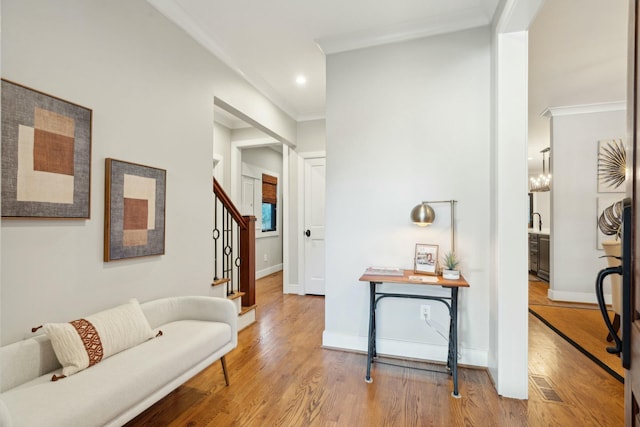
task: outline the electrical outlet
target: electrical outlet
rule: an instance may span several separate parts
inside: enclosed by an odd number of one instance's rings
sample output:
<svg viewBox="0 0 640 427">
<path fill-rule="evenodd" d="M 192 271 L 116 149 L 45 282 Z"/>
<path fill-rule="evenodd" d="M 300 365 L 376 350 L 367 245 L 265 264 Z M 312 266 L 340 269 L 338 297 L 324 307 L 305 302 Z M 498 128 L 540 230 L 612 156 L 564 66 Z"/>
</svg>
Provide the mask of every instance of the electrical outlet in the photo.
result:
<svg viewBox="0 0 640 427">
<path fill-rule="evenodd" d="M 268 257 L 266 253 L 264 255 L 264 261 L 267 262 L 268 261 Z"/>
<path fill-rule="evenodd" d="M 420 305 L 420 319 L 423 320 L 431 320 L 431 306 L 429 305 Z"/>
</svg>

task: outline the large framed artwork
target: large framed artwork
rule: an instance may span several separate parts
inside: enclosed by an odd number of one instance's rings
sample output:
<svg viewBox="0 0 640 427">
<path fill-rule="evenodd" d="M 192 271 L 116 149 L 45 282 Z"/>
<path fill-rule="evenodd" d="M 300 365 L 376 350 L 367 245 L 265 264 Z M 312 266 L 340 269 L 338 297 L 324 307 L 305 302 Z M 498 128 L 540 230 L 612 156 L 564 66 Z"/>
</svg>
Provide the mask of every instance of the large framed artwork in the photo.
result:
<svg viewBox="0 0 640 427">
<path fill-rule="evenodd" d="M 105 166 L 106 173 L 105 186 L 105 219 L 104 258 L 105 262 L 124 259 L 165 254 L 165 215 L 166 193 L 166 170 L 107 158 Z"/>
<path fill-rule="evenodd" d="M 1 217 L 17 218 L 90 219 L 91 159 L 91 140 L 92 110 L 3 79 L 1 83 L 1 107 L 2 111 L 1 132 L 2 136 L 1 153 L 2 172 Z"/>
</svg>

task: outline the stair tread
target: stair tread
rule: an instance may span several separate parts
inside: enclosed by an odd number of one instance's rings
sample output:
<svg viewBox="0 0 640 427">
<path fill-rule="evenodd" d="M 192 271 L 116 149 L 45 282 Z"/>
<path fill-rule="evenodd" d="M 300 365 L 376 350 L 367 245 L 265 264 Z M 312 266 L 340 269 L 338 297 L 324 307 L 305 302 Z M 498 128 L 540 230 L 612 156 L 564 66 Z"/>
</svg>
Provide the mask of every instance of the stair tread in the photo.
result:
<svg viewBox="0 0 640 427">
<path fill-rule="evenodd" d="M 221 278 L 216 280 L 215 279 L 212 283 L 212 286 L 215 286 L 223 284 L 230 282 L 230 279 L 228 278 Z"/>
<path fill-rule="evenodd" d="M 239 314 L 242 315 L 252 310 L 253 310 L 258 306 L 255 304 L 251 306 L 243 306 Z"/>
<path fill-rule="evenodd" d="M 246 293 L 244 292 L 238 291 L 231 294 L 227 295 L 227 299 L 234 300 L 239 298 L 245 295 Z"/>
</svg>

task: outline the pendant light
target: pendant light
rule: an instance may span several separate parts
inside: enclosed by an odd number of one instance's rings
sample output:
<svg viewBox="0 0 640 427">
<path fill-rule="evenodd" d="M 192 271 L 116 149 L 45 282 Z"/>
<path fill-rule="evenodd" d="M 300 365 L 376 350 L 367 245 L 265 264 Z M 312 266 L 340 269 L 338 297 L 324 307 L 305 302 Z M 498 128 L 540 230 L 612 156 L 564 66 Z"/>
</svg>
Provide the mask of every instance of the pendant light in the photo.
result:
<svg viewBox="0 0 640 427">
<path fill-rule="evenodd" d="M 541 174 L 537 177 L 531 177 L 529 185 L 529 192 L 547 192 L 551 190 L 551 175 L 550 171 L 551 167 L 550 146 L 540 151 L 543 155 L 543 169 Z M 547 167 L 546 156 L 549 152 L 549 171 L 547 174 Z"/>
</svg>

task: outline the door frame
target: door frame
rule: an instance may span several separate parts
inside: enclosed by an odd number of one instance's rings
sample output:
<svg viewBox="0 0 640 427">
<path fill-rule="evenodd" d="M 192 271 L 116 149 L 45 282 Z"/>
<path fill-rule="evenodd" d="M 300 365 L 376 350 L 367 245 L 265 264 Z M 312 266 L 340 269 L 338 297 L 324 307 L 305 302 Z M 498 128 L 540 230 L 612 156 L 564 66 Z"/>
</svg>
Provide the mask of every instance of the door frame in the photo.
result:
<svg viewBox="0 0 640 427">
<path fill-rule="evenodd" d="M 229 163 L 230 180 L 229 184 L 230 188 L 229 194 L 233 202 L 237 204 L 241 179 L 242 148 L 275 145 L 282 144 L 282 185 L 281 190 L 282 206 L 283 278 L 283 292 L 290 279 L 290 266 L 291 252 L 289 240 L 290 226 L 289 221 L 290 215 L 289 208 L 290 182 L 289 159 L 290 151 L 296 148 L 295 142 L 290 141 L 253 119 L 248 115 L 232 106 L 217 96 L 214 96 L 214 105 L 250 125 L 265 134 L 265 138 L 231 142 L 230 146 Z"/>
<path fill-rule="evenodd" d="M 627 84 L 627 140 L 625 146 L 627 150 L 627 179 L 625 196 L 631 198 L 631 240 L 628 244 L 631 256 L 623 256 L 623 289 L 623 299 L 622 336 L 623 344 L 621 357 L 622 364 L 625 369 L 624 382 L 624 414 L 625 426 L 636 425 L 637 417 L 636 404 L 638 400 L 637 392 L 640 388 L 640 354 L 638 341 L 640 337 L 637 320 L 639 275 L 637 250 L 638 246 L 638 189 L 637 184 L 640 179 L 637 161 L 639 154 L 638 138 L 640 134 L 639 125 L 640 108 L 637 95 L 639 91 L 640 56 L 638 52 L 639 37 L 638 32 L 640 24 L 639 19 L 639 0 L 629 0 L 628 31 Z M 625 277 L 628 273 L 628 284 Z"/>
<path fill-rule="evenodd" d="M 289 162 L 289 152 L 290 148 L 287 144 L 269 137 L 263 138 L 232 141 L 230 149 L 230 173 L 231 179 L 230 196 L 234 204 L 239 205 L 242 200 L 241 188 L 242 174 L 242 149 L 273 146 L 277 145 L 282 147 L 282 182 L 281 187 L 282 209 L 282 242 L 283 260 L 282 264 L 283 268 L 283 293 L 293 293 L 287 292 L 288 284 L 290 281 L 290 261 L 291 257 L 289 239 L 290 234 L 289 189 L 290 185 Z"/>
<path fill-rule="evenodd" d="M 314 151 L 308 152 L 297 153 L 299 158 L 297 171 L 298 180 L 297 178 L 298 191 L 297 198 L 298 204 L 297 208 L 298 218 L 297 222 L 299 230 L 297 230 L 298 240 L 297 238 L 298 249 L 298 253 L 302 255 L 298 257 L 298 284 L 289 284 L 285 286 L 285 293 L 293 293 L 301 295 L 306 295 L 304 286 L 305 268 L 304 235 L 302 229 L 304 228 L 305 208 L 304 202 L 305 174 L 304 170 L 306 160 L 320 158 L 326 159 L 326 151 Z"/>
<path fill-rule="evenodd" d="M 499 395 L 510 398 L 528 399 L 528 320 L 527 233 L 521 220 L 526 213 L 527 173 L 528 55 L 528 29 L 545 0 L 507 0 L 497 9 L 492 28 L 492 121 L 490 159 L 492 172 L 490 177 L 491 197 L 491 241 L 490 300 L 489 347 L 488 370 Z"/>
</svg>

